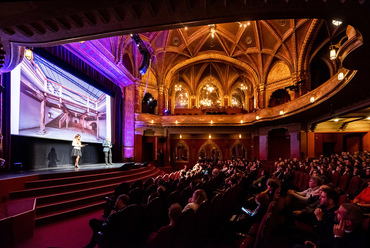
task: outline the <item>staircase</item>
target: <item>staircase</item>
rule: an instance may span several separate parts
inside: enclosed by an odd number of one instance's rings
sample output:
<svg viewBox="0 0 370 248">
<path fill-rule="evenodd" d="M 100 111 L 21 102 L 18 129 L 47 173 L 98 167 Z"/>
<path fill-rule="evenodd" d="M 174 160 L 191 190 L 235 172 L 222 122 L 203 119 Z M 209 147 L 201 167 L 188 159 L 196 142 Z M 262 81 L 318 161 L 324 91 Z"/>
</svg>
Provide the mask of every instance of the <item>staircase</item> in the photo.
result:
<svg viewBox="0 0 370 248">
<path fill-rule="evenodd" d="M 112 195 L 116 186 L 123 181 L 132 182 L 139 179 L 144 180 L 150 177 L 155 177 L 163 173 L 161 170 L 153 166 L 149 166 L 136 169 L 132 169 L 128 171 L 120 171 L 116 168 L 112 169 L 106 169 L 60 173 L 39 175 L 39 179 L 35 181 L 30 181 L 25 183 L 25 189 L 17 191 L 10 192 L 9 197 L 10 201 L 32 198 L 36 198 L 36 217 L 35 221 L 36 225 L 40 225 L 49 223 L 71 217 L 91 211 L 103 209 L 105 202 L 105 197 Z"/>
<path fill-rule="evenodd" d="M 59 123 L 60 119 L 64 118 L 66 114 L 64 113 L 62 113 L 54 119 L 47 123 L 46 125 L 47 127 L 58 128 L 59 130 L 60 126 L 59 128 Z M 64 125 L 65 127 L 65 124 Z"/>
</svg>

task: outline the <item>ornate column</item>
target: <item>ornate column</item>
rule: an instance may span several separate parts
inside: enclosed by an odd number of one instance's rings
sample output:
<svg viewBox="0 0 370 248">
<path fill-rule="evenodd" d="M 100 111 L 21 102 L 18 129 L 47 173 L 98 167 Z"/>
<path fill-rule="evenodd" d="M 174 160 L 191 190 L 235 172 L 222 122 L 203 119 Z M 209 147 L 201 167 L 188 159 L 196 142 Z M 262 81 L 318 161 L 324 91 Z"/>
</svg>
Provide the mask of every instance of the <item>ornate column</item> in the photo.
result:
<svg viewBox="0 0 370 248">
<path fill-rule="evenodd" d="M 260 133 L 259 136 L 259 159 L 262 160 L 267 160 L 268 144 L 268 134 L 266 133 Z"/>
<path fill-rule="evenodd" d="M 265 86 L 264 84 L 260 84 L 259 86 L 258 93 L 258 108 L 261 109 L 265 108 Z"/>
<path fill-rule="evenodd" d="M 158 92 L 159 90 L 158 99 L 158 113 L 159 115 L 163 115 L 164 113 L 165 105 L 164 90 L 164 86 L 165 85 L 161 84 L 159 86 Z"/>
<path fill-rule="evenodd" d="M 299 131 L 291 131 L 289 132 L 290 136 L 290 156 L 291 158 L 295 158 L 299 159 L 300 157 L 300 144 L 299 135 Z"/>
<path fill-rule="evenodd" d="M 125 92 L 124 105 L 124 121 L 123 130 L 124 128 L 123 135 L 123 150 L 124 160 L 129 160 L 133 158 L 134 158 L 135 130 L 135 115 L 137 100 L 138 99 L 136 95 L 136 86 L 138 85 L 134 84 L 136 85 L 131 85 L 127 86 L 124 88 Z"/>
<path fill-rule="evenodd" d="M 135 82 L 134 87 L 134 112 L 136 113 L 140 113 L 141 111 L 141 95 L 140 82 Z"/>
</svg>

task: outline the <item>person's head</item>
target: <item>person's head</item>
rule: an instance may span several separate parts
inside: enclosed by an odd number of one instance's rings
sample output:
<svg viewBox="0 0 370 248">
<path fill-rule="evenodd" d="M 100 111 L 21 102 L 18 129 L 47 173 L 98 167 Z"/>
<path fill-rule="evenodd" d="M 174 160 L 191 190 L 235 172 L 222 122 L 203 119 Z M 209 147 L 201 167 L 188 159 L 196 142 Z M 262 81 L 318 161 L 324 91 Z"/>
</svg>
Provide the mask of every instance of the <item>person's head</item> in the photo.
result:
<svg viewBox="0 0 370 248">
<path fill-rule="evenodd" d="M 108 142 L 110 138 L 107 136 L 106 139 Z"/>
<path fill-rule="evenodd" d="M 265 207 L 269 206 L 268 205 L 270 200 L 269 196 L 265 193 L 261 193 L 259 194 L 255 197 L 255 201 L 257 204 L 257 205 Z"/>
<path fill-rule="evenodd" d="M 80 139 L 81 135 L 80 137 L 80 134 L 76 134 L 75 137 L 75 139 Z"/>
<path fill-rule="evenodd" d="M 207 198 L 205 191 L 203 189 L 199 189 L 195 191 L 192 196 L 189 200 L 189 202 L 195 203 L 199 205 L 204 202 L 204 201 L 208 199 Z"/>
<path fill-rule="evenodd" d="M 179 217 L 182 212 L 182 207 L 177 203 L 175 203 L 171 205 L 169 209 L 168 215 L 170 220 L 171 225 L 172 224 L 176 223 Z"/>
<path fill-rule="evenodd" d="M 130 200 L 129 196 L 125 194 L 121 194 L 117 199 L 115 205 L 116 208 L 119 209 L 120 209 L 129 205 Z"/>
<path fill-rule="evenodd" d="M 318 186 L 321 186 L 321 180 L 320 178 L 316 176 L 315 178 L 314 176 L 310 178 L 309 182 L 309 186 L 310 188 L 314 188 Z"/>
<path fill-rule="evenodd" d="M 359 207 L 355 204 L 351 203 L 343 203 L 335 213 L 336 213 L 336 217 L 338 222 L 343 221 L 345 226 L 344 227 L 345 231 L 351 231 L 357 229 L 362 226 L 363 218 L 364 218 L 363 213 Z"/>
<path fill-rule="evenodd" d="M 339 195 L 336 190 L 328 188 L 324 188 L 321 193 L 320 196 L 320 205 L 329 209 L 337 205 L 339 200 Z"/>
<path fill-rule="evenodd" d="M 269 192 L 273 192 L 274 191 L 279 187 L 278 183 L 273 179 L 269 178 L 271 179 L 268 179 L 266 183 L 267 187 L 267 189 Z"/>
</svg>

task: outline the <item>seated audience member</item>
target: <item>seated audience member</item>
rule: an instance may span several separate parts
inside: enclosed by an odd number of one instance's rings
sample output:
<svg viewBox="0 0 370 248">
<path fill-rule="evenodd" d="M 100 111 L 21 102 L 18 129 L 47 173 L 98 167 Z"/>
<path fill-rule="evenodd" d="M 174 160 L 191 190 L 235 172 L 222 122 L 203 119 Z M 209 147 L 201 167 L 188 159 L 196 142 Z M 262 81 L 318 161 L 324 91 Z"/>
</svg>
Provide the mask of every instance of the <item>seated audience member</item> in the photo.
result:
<svg viewBox="0 0 370 248">
<path fill-rule="evenodd" d="M 366 248 L 366 235 L 362 228 L 363 218 L 364 216 L 361 210 L 357 205 L 349 203 L 343 203 L 336 212 L 336 218 L 339 223 L 334 225 L 333 230 L 333 235 L 329 238 L 322 241 L 315 243 L 311 241 L 306 241 L 304 246 L 302 245 L 297 245 L 293 247 L 298 248 L 302 247 L 325 248 Z"/>
<path fill-rule="evenodd" d="M 207 198 L 205 191 L 203 189 L 199 189 L 195 191 L 192 196 L 189 200 L 188 202 L 190 202 L 184 207 L 183 212 L 190 208 L 194 210 L 194 212 L 196 212 L 198 208 Z"/>
<path fill-rule="evenodd" d="M 367 183 L 367 187 L 358 195 L 354 198 L 353 203 L 355 203 L 361 206 L 366 207 L 370 207 L 370 181 L 368 182 Z"/>
<path fill-rule="evenodd" d="M 243 232 L 247 233 L 252 225 L 257 222 L 260 222 L 265 214 L 269 205 L 270 201 L 270 200 L 269 196 L 265 193 L 259 193 L 255 198 L 255 202 L 257 206 L 254 210 L 243 208 L 241 209 L 245 212 L 243 214 L 239 216 L 238 221 L 234 224 L 233 225 L 232 230 L 240 232 L 240 231 Z"/>
<path fill-rule="evenodd" d="M 286 202 L 285 200 L 285 205 L 287 209 L 297 209 L 297 207 L 302 207 L 306 205 L 309 198 L 313 196 L 318 191 L 320 186 L 321 186 L 321 179 L 318 177 L 312 177 L 309 181 L 309 186 L 306 190 L 299 192 L 292 190 L 288 190 L 287 195 Z"/>
<path fill-rule="evenodd" d="M 172 245 L 173 229 L 182 211 L 182 210 L 181 206 L 177 203 L 175 203 L 170 206 L 168 214 L 170 222 L 169 225 L 161 227 L 157 232 L 154 232 L 148 237 L 147 242 L 148 246 L 154 248 L 168 248 L 173 247 Z"/>
<path fill-rule="evenodd" d="M 115 205 L 115 209 L 117 210 L 112 210 L 111 214 L 104 220 L 99 220 L 95 218 L 91 219 L 89 222 L 89 224 L 93 231 L 93 234 L 88 245 L 84 248 L 92 248 L 96 246 L 97 242 L 98 233 L 101 232 L 105 234 L 109 234 L 110 231 L 111 233 L 114 226 L 115 225 L 111 223 L 114 223 L 119 217 L 120 212 L 127 206 L 128 206 L 130 199 L 128 195 L 124 194 L 121 194 L 117 199 Z"/>
<path fill-rule="evenodd" d="M 323 189 L 327 189 L 331 188 L 327 185 L 322 185 L 317 192 L 308 199 L 307 202 L 306 206 L 302 209 L 293 211 L 293 215 L 295 216 L 295 219 L 301 222 L 310 223 L 312 223 L 312 217 L 313 219 L 315 209 L 319 207 L 320 205 L 320 196 L 323 190 Z"/>
<path fill-rule="evenodd" d="M 332 236 L 333 234 L 333 229 L 335 222 L 336 216 L 337 206 L 339 199 L 339 195 L 337 191 L 333 189 L 328 188 L 324 188 L 321 193 L 320 198 L 320 208 L 315 209 L 314 213 L 316 218 L 316 233 L 319 240 L 323 240 Z"/>
</svg>

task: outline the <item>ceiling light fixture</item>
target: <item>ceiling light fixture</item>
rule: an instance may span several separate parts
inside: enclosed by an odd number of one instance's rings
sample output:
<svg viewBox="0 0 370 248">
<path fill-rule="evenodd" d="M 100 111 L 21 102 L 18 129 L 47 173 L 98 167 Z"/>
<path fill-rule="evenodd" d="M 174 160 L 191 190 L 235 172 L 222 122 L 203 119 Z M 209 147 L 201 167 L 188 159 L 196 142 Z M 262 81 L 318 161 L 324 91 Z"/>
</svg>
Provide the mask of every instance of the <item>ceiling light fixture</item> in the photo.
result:
<svg viewBox="0 0 370 248">
<path fill-rule="evenodd" d="M 340 26 L 342 23 L 342 21 L 336 20 L 332 20 L 332 24 L 334 24 L 336 26 Z"/>
</svg>

